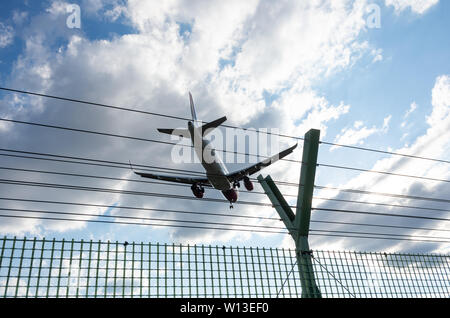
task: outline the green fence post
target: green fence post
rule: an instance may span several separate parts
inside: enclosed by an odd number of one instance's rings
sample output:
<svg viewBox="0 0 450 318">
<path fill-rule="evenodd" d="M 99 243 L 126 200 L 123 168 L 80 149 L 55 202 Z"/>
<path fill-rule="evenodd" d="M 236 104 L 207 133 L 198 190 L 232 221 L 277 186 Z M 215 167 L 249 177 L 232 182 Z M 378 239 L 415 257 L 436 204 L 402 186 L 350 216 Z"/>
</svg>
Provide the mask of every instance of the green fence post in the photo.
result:
<svg viewBox="0 0 450 318">
<path fill-rule="evenodd" d="M 63 238 L 62 242 L 60 256 L 59 272 L 58 276 L 57 285 L 56 298 L 58 298 L 59 297 L 60 285 L 62 273 L 63 268 L 63 264 L 64 246 L 65 241 Z"/>
<path fill-rule="evenodd" d="M 29 293 L 31 281 L 33 266 L 34 261 L 34 257 L 36 242 L 36 236 L 33 240 L 32 250 L 31 255 L 29 271 L 28 278 L 27 282 L 26 295 L 25 297 L 27 298 L 29 297 Z M 0 258 L 0 269 L 1 267 L 1 256 Z"/>
<path fill-rule="evenodd" d="M 126 247 L 127 249 L 127 244 L 124 244 L 123 258 L 122 279 L 122 298 L 126 297 L 125 296 L 126 290 L 126 262 L 127 252 Z"/>
<path fill-rule="evenodd" d="M 42 265 L 43 261 L 44 253 L 45 241 L 45 237 L 43 237 L 42 240 L 41 248 L 40 252 L 40 259 L 39 263 L 37 280 L 36 297 L 39 297 L 39 292 L 41 276 Z"/>
<path fill-rule="evenodd" d="M 4 295 L 5 299 L 7 296 L 7 291 L 9 286 L 9 282 L 11 274 L 11 270 L 13 262 L 15 246 L 16 242 L 16 236 L 14 236 L 13 240 L 13 244 L 11 250 L 10 259 L 7 276 L 5 286 Z"/>
<path fill-rule="evenodd" d="M 26 237 L 24 237 L 23 241 L 21 254 L 19 262 L 18 273 L 16 285 L 15 296 L 17 299 L 19 289 L 20 287 L 20 283 L 22 267 L 23 263 L 24 253 L 26 245 Z"/>
<path fill-rule="evenodd" d="M 52 274 L 53 266 L 53 262 L 55 246 L 55 238 L 53 238 L 52 243 L 50 258 L 49 263 L 48 278 L 47 285 L 46 298 L 50 297 L 49 296 L 50 291 Z"/>
<path fill-rule="evenodd" d="M 101 253 L 101 242 L 99 239 L 97 247 L 97 255 L 96 270 L 95 283 L 94 298 L 97 298 L 98 290 L 98 282 L 100 269 Z"/>
<path fill-rule="evenodd" d="M 93 243 L 92 238 L 89 243 L 88 260 L 88 269 L 87 274 L 86 287 L 85 296 L 86 298 L 89 297 L 90 280 L 90 276 L 92 257 L 92 245 Z"/>
<path fill-rule="evenodd" d="M 80 277 L 82 270 L 81 271 L 82 263 L 82 259 L 84 242 L 82 238 L 81 240 L 80 245 L 80 252 L 79 257 L 78 268 L 76 285 L 76 298 L 80 297 L 79 296 L 79 292 L 80 286 L 79 287 L 80 281 Z"/>
<path fill-rule="evenodd" d="M 312 265 L 312 252 L 309 247 L 308 238 L 310 224 L 311 208 L 319 144 L 320 130 L 312 129 L 305 134 L 299 187 L 296 213 L 294 214 L 289 205 L 269 175 L 265 178 L 259 175 L 258 180 L 277 211 L 289 232 L 295 242 L 297 262 L 300 275 L 302 290 L 302 297 L 309 298 L 321 298 L 321 293 L 315 281 L 314 273 L 314 269 Z"/>
<path fill-rule="evenodd" d="M 108 239 L 107 244 L 106 260 L 105 277 L 104 294 L 104 298 L 108 297 L 107 296 L 108 284 L 109 268 L 109 264 L 110 246 L 110 242 Z"/>
</svg>

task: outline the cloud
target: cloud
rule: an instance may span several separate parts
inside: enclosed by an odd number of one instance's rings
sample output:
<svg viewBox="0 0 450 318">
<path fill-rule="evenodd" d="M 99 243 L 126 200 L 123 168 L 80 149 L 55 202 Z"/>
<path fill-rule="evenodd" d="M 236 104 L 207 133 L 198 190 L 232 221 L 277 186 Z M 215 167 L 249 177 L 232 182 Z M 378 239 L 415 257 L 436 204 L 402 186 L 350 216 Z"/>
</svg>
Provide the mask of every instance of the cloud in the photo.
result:
<svg viewBox="0 0 450 318">
<path fill-rule="evenodd" d="M 447 74 L 436 78 L 435 84 L 432 90 L 431 113 L 425 118 L 429 126 L 425 134 L 417 138 L 411 145 L 396 149 L 392 149 L 394 152 L 432 158 L 443 159 L 449 158 L 450 154 L 450 78 Z M 371 173 L 362 173 L 348 181 L 338 187 L 366 190 L 373 192 L 389 193 L 430 198 L 449 198 L 449 191 L 448 184 L 444 182 L 430 181 L 412 178 L 388 176 Z M 425 210 L 434 208 L 447 209 L 448 205 L 439 202 L 392 198 L 384 196 L 353 195 L 328 191 L 328 193 L 317 193 L 318 196 L 325 196 L 333 198 L 347 199 L 385 204 L 414 206 L 420 209 L 386 207 L 375 205 L 342 203 L 338 205 L 325 201 L 316 203 L 323 207 L 375 212 L 382 213 L 396 213 L 408 215 L 443 217 L 448 215 L 444 212 Z M 399 156 L 389 156 L 378 160 L 370 167 L 364 167 L 374 170 L 447 180 L 450 179 L 450 169 L 447 163 L 443 163 Z M 444 253 L 449 253 L 448 243 L 427 243 L 400 241 L 386 241 L 380 240 L 359 242 L 354 240 L 342 240 L 341 248 L 356 250 L 381 249 L 388 251 L 414 251 Z M 351 214 L 347 216 L 343 214 L 339 221 L 345 221 L 418 227 L 425 227 L 443 230 L 448 229 L 448 223 L 426 220 L 405 220 L 401 221 L 397 218 L 364 216 Z M 445 232 L 422 230 L 407 230 L 400 233 L 413 236 L 418 235 L 444 237 L 448 237 Z M 315 248 L 327 247 L 320 239 L 314 239 Z M 315 211 L 315 217 L 319 217 L 317 213 L 324 217 L 331 218 Z M 399 234 L 398 232 L 385 230 L 385 233 Z M 375 232 L 373 228 L 368 227 L 371 231 Z"/>
<path fill-rule="evenodd" d="M 411 11 L 417 14 L 423 14 L 427 11 L 432 7 L 439 3 L 439 0 L 385 0 L 385 5 L 388 6 L 393 6 L 395 10 L 396 13 L 398 14 L 409 8 L 411 9 Z"/>
<path fill-rule="evenodd" d="M 410 106 L 410 107 L 406 113 L 405 112 L 404 118 L 406 118 L 416 110 L 418 106 L 416 102 L 412 102 Z"/>
<path fill-rule="evenodd" d="M 14 35 L 14 31 L 12 27 L 1 22 L 0 23 L 0 48 L 3 48 L 8 46 L 13 43 Z"/>
<path fill-rule="evenodd" d="M 401 123 L 401 127 L 404 128 L 406 125 L 406 120 L 418 107 L 418 105 L 415 101 L 411 103 L 410 107 L 405 113 L 403 117 L 404 121 Z"/>
<path fill-rule="evenodd" d="M 376 134 L 386 133 L 389 127 L 389 123 L 391 119 L 392 115 L 390 115 L 383 119 L 383 126 L 379 127 L 374 126 L 371 128 L 364 126 L 362 121 L 355 121 L 352 128 L 348 127 L 342 129 L 340 133 L 335 137 L 334 143 L 340 144 L 351 145 L 362 145 L 364 142 L 364 140 L 373 135 Z M 338 148 L 338 146 L 333 146 L 329 149 L 332 151 Z"/>
<path fill-rule="evenodd" d="M 253 127 L 280 127 L 283 133 L 302 136 L 308 128 L 320 128 L 324 137 L 330 124 L 351 110 L 351 105 L 340 101 L 332 103 L 313 87 L 324 78 L 348 69 L 364 54 L 370 54 L 370 46 L 360 38 L 365 31 L 365 1 L 332 1 L 315 2 L 231 1 L 204 2 L 200 1 L 130 1 L 119 11 L 135 29 L 132 34 L 125 34 L 106 39 L 90 39 L 85 30 L 67 29 L 64 1 L 51 2 L 48 12 L 29 18 L 27 28 L 24 32 L 24 50 L 16 60 L 8 86 L 57 95 L 187 117 L 189 113 L 187 91 L 193 92 L 199 118 L 207 121 L 226 114 L 232 124 Z M 146 164 L 201 171 L 198 165 L 177 165 L 169 161 L 170 149 L 165 145 L 10 125 L 2 133 L 4 147 L 119 161 Z M 12 94 L 2 99 L 2 116 L 148 138 L 167 140 L 156 132 L 156 127 L 181 127 L 185 122 L 114 111 L 107 111 L 80 105 Z M 101 204 L 117 204 L 159 209 L 164 208 L 228 213 L 227 205 L 196 200 L 168 200 L 163 198 L 13 186 L 16 197 L 47 198 Z M 43 182 L 65 183 L 146 192 L 156 192 L 191 195 L 189 188 L 163 186 L 131 182 L 118 182 L 75 177 L 67 178 L 37 174 L 9 173 L 5 177 Z M 126 170 L 71 165 L 21 159 L 4 161 L 5 165 L 56 171 L 67 171 L 123 178 L 137 178 Z M 51 230 L 66 231 L 87 226 L 83 223 L 11 220 L 3 225 L 2 230 L 8 233 L 30 232 L 45 233 Z M 226 241 L 232 239 L 246 240 L 250 235 L 236 232 L 170 229 L 173 240 L 188 242 Z M 176 221 L 211 221 L 210 217 L 201 215 L 191 216 L 158 212 L 136 211 L 127 215 L 170 218 Z M 298 181 L 285 161 L 263 171 L 275 178 Z M 241 215 L 274 216 L 273 209 L 236 204 L 234 212 Z M 84 213 L 120 215 L 125 211 L 74 207 L 65 211 Z M 90 14 L 102 14 L 114 8 L 112 3 L 94 1 Z M 241 192 L 241 201 L 269 202 L 266 196 Z M 222 198 L 217 191 L 207 191 L 207 198 Z M 266 104 L 264 93 L 273 97 L 273 104 Z M 10 193 L 10 187 L 1 186 L 0 193 Z M 155 227 L 151 230 L 167 232 L 167 228 Z M 284 140 L 283 146 L 291 145 L 292 140 Z M 30 205 L 15 203 L 14 207 L 26 207 Z M 182 26 L 189 30 L 188 35 L 182 33 Z M 300 148 L 293 156 L 299 157 Z M 227 218 L 218 218 L 219 223 Z"/>
<path fill-rule="evenodd" d="M 373 49 L 371 53 L 373 56 L 372 64 L 378 62 L 383 61 L 384 57 L 383 56 L 383 51 L 380 47 L 380 49 Z"/>
</svg>

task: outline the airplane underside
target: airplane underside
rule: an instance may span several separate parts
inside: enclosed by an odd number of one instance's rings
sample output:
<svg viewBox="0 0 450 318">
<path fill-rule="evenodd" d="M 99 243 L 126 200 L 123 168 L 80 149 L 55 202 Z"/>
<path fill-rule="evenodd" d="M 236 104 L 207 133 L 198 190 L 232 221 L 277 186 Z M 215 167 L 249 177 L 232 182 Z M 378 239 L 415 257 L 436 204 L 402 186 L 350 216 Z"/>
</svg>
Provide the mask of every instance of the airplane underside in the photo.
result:
<svg viewBox="0 0 450 318">
<path fill-rule="evenodd" d="M 234 203 L 238 200 L 238 189 L 240 186 L 240 181 L 242 181 L 247 191 L 252 191 L 254 187 L 249 176 L 290 154 L 298 146 L 296 144 L 285 150 L 248 167 L 234 172 L 229 173 L 225 165 L 220 158 L 215 154 L 215 150 L 210 141 L 204 138 L 211 130 L 216 128 L 222 124 L 226 120 L 225 116 L 211 122 L 202 125 L 197 119 L 194 104 L 191 94 L 189 93 L 190 104 L 192 119 L 188 121 L 187 129 L 176 129 L 158 128 L 157 130 L 162 133 L 190 139 L 198 157 L 204 159 L 202 155 L 206 153 L 210 154 L 208 158 L 208 164 L 204 160 L 200 160 L 206 173 L 206 176 L 181 176 L 165 175 L 143 172 L 132 171 L 136 174 L 142 177 L 156 179 L 165 181 L 191 185 L 192 194 L 197 198 L 204 198 L 205 187 L 211 187 L 222 192 L 223 196 L 230 202 L 230 208 L 232 208 Z"/>
</svg>

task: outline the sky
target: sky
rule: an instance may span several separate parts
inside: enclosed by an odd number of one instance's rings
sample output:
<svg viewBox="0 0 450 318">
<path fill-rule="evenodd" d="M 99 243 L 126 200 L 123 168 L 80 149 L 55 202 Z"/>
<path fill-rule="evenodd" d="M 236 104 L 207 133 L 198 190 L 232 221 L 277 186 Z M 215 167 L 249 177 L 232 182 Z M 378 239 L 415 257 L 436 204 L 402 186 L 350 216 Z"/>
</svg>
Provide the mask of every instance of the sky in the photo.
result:
<svg viewBox="0 0 450 318">
<path fill-rule="evenodd" d="M 274 129 L 285 135 L 301 137 L 311 128 L 320 129 L 321 141 L 445 160 L 450 159 L 450 18 L 450 2 L 440 0 L 414 0 L 208 1 L 155 1 L 87 0 L 73 1 L 2 1 L 0 8 L 0 86 L 10 88 L 183 117 L 190 117 L 188 91 L 192 92 L 198 117 L 207 122 L 227 115 L 229 125 L 262 129 Z M 313 211 L 311 229 L 317 231 L 336 231 L 373 232 L 422 237 L 450 238 L 449 222 L 430 218 L 448 218 L 448 209 L 450 167 L 448 163 L 365 151 L 320 144 L 315 184 L 321 186 L 442 199 L 438 202 L 377 195 L 364 195 L 326 189 L 315 189 L 314 197 L 370 202 L 378 205 L 313 199 L 313 207 L 431 217 L 424 219 Z M 2 183 L 0 187 L 0 206 L 4 215 L 54 216 L 22 210 L 38 210 L 88 214 L 83 219 L 100 220 L 102 216 L 132 216 L 186 221 L 246 224 L 267 229 L 284 226 L 279 220 L 258 219 L 254 217 L 277 218 L 274 208 L 248 204 L 244 202 L 270 203 L 266 195 L 240 191 L 240 200 L 231 211 L 225 202 L 172 199 L 148 196 L 15 185 Z M 39 127 L 0 121 L 0 167 L 95 175 L 134 180 L 141 180 L 129 170 L 14 157 L 6 149 L 121 162 L 202 171 L 199 163 L 177 163 L 172 160 L 174 148 L 170 145 Z M 217 230 L 0 217 L 0 235 L 72 239 L 277 247 L 294 247 L 288 235 Z M 0 91 L 0 117 L 171 142 L 170 136 L 157 134 L 156 128 L 184 127 L 185 121 L 109 109 L 4 91 Z M 310 245 L 312 249 L 371 251 L 449 253 L 449 243 L 315 235 L 322 232 L 311 232 Z M 25 171 L 0 169 L 1 179 L 64 184 L 132 191 L 175 194 L 192 197 L 190 188 L 138 182 L 55 175 Z M 294 154 L 260 172 L 277 180 L 299 184 L 300 166 L 302 144 L 301 140 Z M 413 178 L 325 167 L 319 164 L 335 165 L 423 177 Z M 94 204 L 95 208 L 4 199 L 46 200 Z M 291 205 L 296 203 L 297 187 L 279 186 Z M 399 229 L 324 223 L 320 221 L 403 226 Z M 280 149 L 292 145 L 298 140 L 279 137 Z M 219 191 L 207 189 L 205 198 L 221 198 Z M 148 210 L 127 210 L 100 206 L 131 206 Z M 157 209 L 192 211 L 198 214 L 169 213 Z M 228 165 L 230 171 L 246 166 L 248 163 Z M 393 207 L 388 205 L 416 206 L 420 209 Z M 263 189 L 255 184 L 255 193 Z M 223 217 L 206 213 L 222 213 Z M 245 219 L 232 215 L 253 217 Z M 66 214 L 59 217 L 75 218 Z"/>
</svg>

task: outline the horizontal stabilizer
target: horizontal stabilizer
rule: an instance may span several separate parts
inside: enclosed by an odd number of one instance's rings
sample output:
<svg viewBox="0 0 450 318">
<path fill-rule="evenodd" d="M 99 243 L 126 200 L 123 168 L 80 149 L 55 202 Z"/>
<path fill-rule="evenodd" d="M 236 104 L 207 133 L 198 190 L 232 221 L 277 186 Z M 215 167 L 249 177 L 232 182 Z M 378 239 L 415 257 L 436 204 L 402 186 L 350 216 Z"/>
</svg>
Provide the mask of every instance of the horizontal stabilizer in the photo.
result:
<svg viewBox="0 0 450 318">
<path fill-rule="evenodd" d="M 202 135 L 204 136 L 206 135 L 215 128 L 219 126 L 224 123 L 227 119 L 226 116 L 220 118 L 206 124 L 201 127 L 202 131 Z"/>
<path fill-rule="evenodd" d="M 178 136 L 186 138 L 190 138 L 190 134 L 188 130 L 188 129 L 177 128 L 175 129 L 170 129 L 158 128 L 157 130 L 161 133 Z"/>
</svg>

